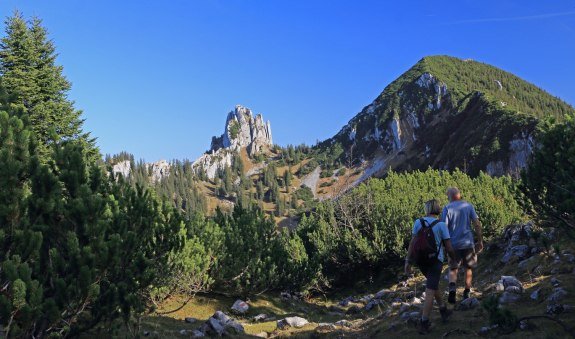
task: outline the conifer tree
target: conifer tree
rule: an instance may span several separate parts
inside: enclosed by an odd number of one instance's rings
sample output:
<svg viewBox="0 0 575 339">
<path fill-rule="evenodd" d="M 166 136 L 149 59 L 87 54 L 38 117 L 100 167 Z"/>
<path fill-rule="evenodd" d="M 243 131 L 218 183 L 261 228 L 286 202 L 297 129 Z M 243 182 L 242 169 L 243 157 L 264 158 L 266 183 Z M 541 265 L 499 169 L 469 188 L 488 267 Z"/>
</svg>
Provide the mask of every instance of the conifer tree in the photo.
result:
<svg viewBox="0 0 575 339">
<path fill-rule="evenodd" d="M 68 93 L 72 84 L 63 76 L 63 67 L 56 64 L 57 55 L 54 44 L 48 37 L 47 32 L 40 19 L 34 18 L 28 24 L 20 12 L 16 12 L 13 16 L 8 18 L 5 23 L 5 36 L 0 42 L 0 74 L 4 88 L 12 104 L 23 108 L 23 113 L 28 115 L 32 129 L 36 135 L 38 142 L 38 151 L 44 160 L 49 154 L 49 145 L 60 139 L 76 139 L 81 141 L 92 160 L 99 158 L 99 153 L 95 145 L 95 139 L 91 138 L 89 134 L 82 131 L 81 111 L 74 108 L 74 102 L 68 99 Z"/>
</svg>

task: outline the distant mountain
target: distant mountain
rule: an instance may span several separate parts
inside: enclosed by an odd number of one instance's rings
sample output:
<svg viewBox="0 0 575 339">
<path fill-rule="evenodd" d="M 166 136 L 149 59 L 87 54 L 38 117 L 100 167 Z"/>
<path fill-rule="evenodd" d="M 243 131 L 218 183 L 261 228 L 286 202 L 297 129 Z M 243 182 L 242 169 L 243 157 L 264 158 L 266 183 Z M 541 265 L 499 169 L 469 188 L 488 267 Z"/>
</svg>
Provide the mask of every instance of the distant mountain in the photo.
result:
<svg viewBox="0 0 575 339">
<path fill-rule="evenodd" d="M 389 168 L 399 171 L 433 168 L 442 169 L 460 169 L 472 175 L 485 171 L 492 175 L 517 174 L 526 164 L 532 151 L 537 145 L 537 126 L 545 119 L 563 120 L 566 113 L 574 111 L 573 107 L 531 84 L 509 73 L 484 63 L 445 56 L 433 56 L 424 58 L 386 87 L 376 99 L 348 122 L 335 136 L 312 147 L 303 145 L 282 147 L 273 144 L 270 124 L 247 108 L 237 105 L 227 116 L 223 134 L 212 138 L 210 150 L 194 161 L 136 163 L 131 154 L 121 154 L 107 160 L 113 172 L 121 174 L 133 183 L 152 184 L 160 194 L 170 197 L 176 205 L 187 211 L 199 210 L 210 213 L 217 207 L 229 209 L 236 203 L 256 204 L 265 211 L 276 216 L 278 222 L 293 226 L 299 212 L 313 208 L 314 199 L 328 199 L 339 195 L 370 177 L 383 176 Z"/>
<path fill-rule="evenodd" d="M 327 151 L 334 148 L 346 150 L 344 156 L 353 157 L 356 163 L 363 162 L 367 176 L 376 175 L 389 168 L 400 170 L 424 169 L 428 167 L 447 169 L 459 168 L 473 174 L 482 170 L 494 175 L 514 173 L 523 168 L 536 142 L 536 127 L 541 118 L 563 119 L 566 113 L 575 111 L 570 105 L 512 74 L 483 63 L 446 56 L 431 56 L 424 58 L 386 87 L 382 93 L 344 126 L 337 135 L 321 143 L 319 147 Z"/>
</svg>

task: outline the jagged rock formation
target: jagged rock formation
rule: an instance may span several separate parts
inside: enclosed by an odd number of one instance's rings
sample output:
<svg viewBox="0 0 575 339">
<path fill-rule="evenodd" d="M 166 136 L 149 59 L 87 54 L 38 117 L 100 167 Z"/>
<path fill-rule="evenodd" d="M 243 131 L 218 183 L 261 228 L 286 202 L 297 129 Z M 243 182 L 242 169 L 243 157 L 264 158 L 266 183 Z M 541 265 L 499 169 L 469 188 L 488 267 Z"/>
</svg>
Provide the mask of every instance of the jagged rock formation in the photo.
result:
<svg viewBox="0 0 575 339">
<path fill-rule="evenodd" d="M 126 178 L 130 175 L 131 171 L 131 163 L 129 160 L 125 160 L 113 165 L 112 169 L 112 173 L 116 176 L 120 174 L 124 177 Z"/>
<path fill-rule="evenodd" d="M 226 121 L 224 133 L 219 137 L 213 137 L 210 151 L 214 152 L 220 149 L 238 150 L 243 147 L 247 148 L 248 154 L 252 156 L 260 152 L 266 147 L 273 145 L 270 122 L 264 122 L 262 114 L 253 115 L 250 109 L 237 104 L 234 111 L 229 112 Z"/>
<path fill-rule="evenodd" d="M 262 152 L 267 148 L 273 145 L 270 121 L 265 122 L 261 114 L 253 115 L 250 109 L 237 104 L 233 111 L 229 112 L 226 121 L 224 133 L 221 136 L 212 138 L 210 151 L 204 154 L 193 163 L 194 168 L 203 170 L 210 179 L 214 178 L 218 169 L 232 165 L 233 154 L 238 152 L 245 147 L 249 156 L 254 156 Z"/>
<path fill-rule="evenodd" d="M 327 150 L 337 144 L 350 154 L 352 149 L 356 164 L 363 166 L 364 172 L 358 182 L 381 174 L 390 168 L 400 171 L 429 168 L 452 169 L 459 168 L 473 174 L 483 170 L 493 175 L 516 174 L 526 166 L 529 156 L 537 143 L 535 136 L 536 128 L 541 118 L 552 116 L 560 121 L 567 112 L 574 112 L 572 107 L 538 88 L 507 72 L 482 63 L 443 56 L 425 58 L 393 82 L 369 105 L 353 118 L 335 136 L 319 145 Z"/>
<path fill-rule="evenodd" d="M 170 164 L 165 160 L 161 160 L 156 162 L 151 163 L 147 163 L 146 166 L 151 173 L 150 180 L 155 183 L 161 180 L 169 175 L 170 168 Z M 130 176 L 132 169 L 131 163 L 129 160 L 125 160 L 112 165 L 112 173 L 116 176 L 120 174 L 126 178 Z"/>
</svg>

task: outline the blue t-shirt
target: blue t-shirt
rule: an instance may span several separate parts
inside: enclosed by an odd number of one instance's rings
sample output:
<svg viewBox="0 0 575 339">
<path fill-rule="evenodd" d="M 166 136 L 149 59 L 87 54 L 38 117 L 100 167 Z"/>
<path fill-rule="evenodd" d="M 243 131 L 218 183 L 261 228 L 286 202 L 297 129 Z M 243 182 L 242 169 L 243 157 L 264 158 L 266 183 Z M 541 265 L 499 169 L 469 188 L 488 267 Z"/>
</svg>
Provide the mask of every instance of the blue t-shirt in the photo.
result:
<svg viewBox="0 0 575 339">
<path fill-rule="evenodd" d="M 436 246 L 440 249 L 438 256 L 439 261 L 444 262 L 444 247 L 442 244 L 440 248 L 440 245 L 442 240 L 450 239 L 450 235 L 446 225 L 444 222 L 439 222 L 434 225 L 432 230 L 434 234 L 436 242 Z M 415 220 L 412 233 L 414 236 L 418 233 L 422 226 L 419 219 Z M 437 219 L 430 217 L 424 217 L 425 221 L 427 222 L 426 226 L 428 226 Z"/>
<path fill-rule="evenodd" d="M 454 201 L 445 206 L 442 213 L 441 220 L 446 223 L 450 233 L 453 248 L 457 250 L 462 249 L 474 248 L 474 238 L 471 226 L 471 221 L 478 219 L 476 212 L 473 205 L 463 200 L 457 200 L 459 201 Z"/>
</svg>

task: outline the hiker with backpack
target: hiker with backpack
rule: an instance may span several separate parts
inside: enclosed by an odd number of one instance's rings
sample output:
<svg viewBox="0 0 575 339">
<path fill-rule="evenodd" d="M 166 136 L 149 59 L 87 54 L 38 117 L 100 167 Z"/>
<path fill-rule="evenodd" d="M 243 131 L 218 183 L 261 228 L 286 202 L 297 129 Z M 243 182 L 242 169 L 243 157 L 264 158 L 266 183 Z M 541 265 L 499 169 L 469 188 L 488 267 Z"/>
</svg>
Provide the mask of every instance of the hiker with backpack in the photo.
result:
<svg viewBox="0 0 575 339">
<path fill-rule="evenodd" d="M 415 263 L 427 279 L 426 284 L 425 299 L 421 319 L 418 323 L 418 329 L 421 334 L 429 333 L 431 329 L 429 317 L 433 306 L 433 300 L 435 299 L 439 307 L 442 320 L 445 322 L 451 313 L 443 302 L 442 298 L 442 294 L 439 290 L 439 284 L 445 258 L 445 250 L 451 258 L 455 254 L 451 244 L 450 235 L 446 224 L 438 219 L 441 212 L 440 202 L 434 199 L 425 203 L 425 217 L 415 220 L 412 233 L 412 238 L 409 245 L 408 254 L 405 263 L 405 274 L 411 275 L 411 265 Z"/>
</svg>

